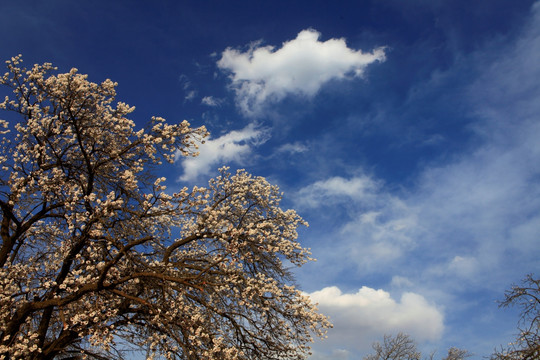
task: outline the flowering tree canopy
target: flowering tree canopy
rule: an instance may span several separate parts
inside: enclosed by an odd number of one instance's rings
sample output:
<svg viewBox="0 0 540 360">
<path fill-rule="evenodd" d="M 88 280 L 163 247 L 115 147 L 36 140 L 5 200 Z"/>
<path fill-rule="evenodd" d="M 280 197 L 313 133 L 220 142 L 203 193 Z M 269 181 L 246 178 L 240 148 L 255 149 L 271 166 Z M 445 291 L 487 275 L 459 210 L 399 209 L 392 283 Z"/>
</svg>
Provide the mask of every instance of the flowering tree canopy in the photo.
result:
<svg viewBox="0 0 540 360">
<path fill-rule="evenodd" d="M 163 357 L 169 359 L 298 359 L 307 357 L 312 336 L 322 336 L 330 324 L 294 285 L 285 264 L 301 265 L 310 259 L 309 251 L 297 243 L 297 227 L 305 222 L 293 211 L 280 209 L 280 192 L 263 178 L 254 177 L 242 170 L 232 174 L 225 168 L 205 187 L 184 188 L 174 193 L 165 191 L 164 178 L 155 176 L 149 171 L 163 160 L 173 162 L 176 155 L 195 156 L 197 147 L 207 134 L 205 127 L 193 128 L 187 121 L 171 126 L 156 116 L 146 129 L 136 131 L 134 123 L 126 117 L 135 109 L 115 99 L 115 83 L 107 79 L 100 84 L 92 83 L 75 69 L 60 75 L 51 64 L 35 65 L 29 70 L 22 68 L 20 56 L 7 61 L 8 72 L 0 78 L 0 82 L 14 91 L 0 103 L 0 108 L 16 114 L 19 121 L 1 120 L 0 181 L 0 359 L 46 359 L 61 358 L 120 359 L 130 355 L 129 351 L 144 351 L 148 357 Z"/>
</svg>

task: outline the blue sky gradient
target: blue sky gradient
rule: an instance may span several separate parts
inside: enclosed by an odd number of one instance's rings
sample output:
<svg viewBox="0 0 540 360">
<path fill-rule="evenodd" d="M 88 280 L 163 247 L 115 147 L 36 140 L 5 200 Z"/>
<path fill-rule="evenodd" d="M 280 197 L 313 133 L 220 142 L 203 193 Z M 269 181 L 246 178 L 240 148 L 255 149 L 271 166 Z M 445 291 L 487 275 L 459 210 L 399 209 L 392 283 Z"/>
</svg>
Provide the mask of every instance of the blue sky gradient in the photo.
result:
<svg viewBox="0 0 540 360">
<path fill-rule="evenodd" d="M 186 119 L 196 126 L 206 124 L 212 135 L 196 160 L 182 160 L 162 169 L 171 190 L 186 185 L 203 185 L 224 164 L 264 176 L 284 190 L 284 206 L 297 209 L 311 226 L 301 230 L 301 243 L 311 248 L 318 261 L 296 271 L 298 285 L 313 297 L 336 325 L 326 341 L 315 343 L 313 359 L 361 359 L 384 334 L 409 333 L 426 353 L 436 350 L 440 358 L 451 345 L 470 350 L 478 360 L 514 338 L 518 311 L 497 308 L 505 289 L 526 275 L 540 271 L 540 2 L 507 0 L 452 1 L 448 0 L 308 1 L 103 1 L 83 2 L 50 0 L 0 3 L 0 56 L 5 60 L 22 53 L 26 66 L 49 61 L 66 73 L 73 66 L 97 83 L 109 78 L 118 83 L 118 99 L 136 107 L 133 119 L 141 127 L 154 115 L 176 122 Z"/>
</svg>

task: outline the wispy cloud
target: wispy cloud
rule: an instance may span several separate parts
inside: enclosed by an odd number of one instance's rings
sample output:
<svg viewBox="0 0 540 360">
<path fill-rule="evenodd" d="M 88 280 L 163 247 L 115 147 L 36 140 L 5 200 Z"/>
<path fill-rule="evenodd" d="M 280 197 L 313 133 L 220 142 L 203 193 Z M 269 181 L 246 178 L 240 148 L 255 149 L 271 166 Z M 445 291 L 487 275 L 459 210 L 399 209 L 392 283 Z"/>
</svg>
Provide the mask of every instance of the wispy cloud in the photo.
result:
<svg viewBox="0 0 540 360">
<path fill-rule="evenodd" d="M 206 105 L 212 107 L 216 107 L 221 105 L 222 101 L 221 99 L 216 98 L 212 96 L 206 96 L 202 98 L 201 103 L 201 104 Z"/>
<path fill-rule="evenodd" d="M 197 95 L 197 91 L 195 90 L 189 90 L 187 91 L 186 92 L 186 96 L 185 94 L 184 100 L 189 102 L 190 101 L 194 100 Z"/>
<path fill-rule="evenodd" d="M 434 273 L 443 274 L 448 270 L 460 278 L 485 286 L 498 281 L 512 282 L 524 274 L 516 274 L 515 268 L 528 267 L 531 271 L 537 268 L 538 238 L 540 231 L 540 182 L 540 141 L 540 88 L 537 80 L 540 76 L 540 65 L 536 60 L 540 55 L 540 2 L 532 8 L 532 15 L 519 38 L 502 48 L 498 45 L 487 49 L 475 59 L 482 70 L 474 81 L 466 90 L 470 104 L 470 112 L 477 120 L 472 127 L 478 144 L 474 150 L 458 157 L 452 163 L 426 168 L 419 180 L 420 187 L 408 202 L 421 210 L 420 216 L 429 227 L 431 238 L 439 240 L 438 251 L 445 254 L 445 270 L 434 264 Z M 519 267 L 510 266 L 518 259 L 520 263 Z"/>
<path fill-rule="evenodd" d="M 290 154 L 303 153 L 309 150 L 308 146 L 299 142 L 295 142 L 293 143 L 289 143 L 282 145 L 278 148 L 276 152 L 277 154 L 286 153 Z"/>
<path fill-rule="evenodd" d="M 266 104 L 278 102 L 288 95 L 298 95 L 308 97 L 314 96 L 324 84 L 333 79 L 348 79 L 361 76 L 368 65 L 377 61 L 383 61 L 385 57 L 384 50 L 380 48 L 367 53 L 349 48 L 344 39 L 330 39 L 326 41 L 319 41 L 320 33 L 312 29 L 300 31 L 295 39 L 285 42 L 279 50 L 272 46 L 262 46 L 258 43 L 254 44 L 245 52 L 230 48 L 226 48 L 217 64 L 221 69 L 230 72 L 231 87 L 235 90 L 237 103 L 239 107 L 245 115 L 254 116 L 260 115 Z"/>
<path fill-rule="evenodd" d="M 421 230 L 417 217 L 405 204 L 399 201 L 395 201 L 387 206 L 381 206 L 376 210 L 358 213 L 356 218 L 346 224 L 340 231 L 340 235 L 350 240 L 346 242 L 350 248 L 347 253 L 349 260 L 354 262 L 363 271 L 381 271 L 381 266 L 388 266 L 397 260 L 401 259 L 417 246 L 417 237 Z"/>
<path fill-rule="evenodd" d="M 187 102 L 194 100 L 198 93 L 197 90 L 193 89 L 193 86 L 187 75 L 183 74 L 181 74 L 178 79 L 178 80 L 181 84 L 184 91 L 184 101 Z"/>
<path fill-rule="evenodd" d="M 379 186 L 376 181 L 367 176 L 353 177 L 349 179 L 337 176 L 318 181 L 299 190 L 296 197 L 298 205 L 302 207 L 309 206 L 313 207 L 332 204 L 343 201 L 345 199 L 353 198 L 357 200 L 367 201 L 371 201 Z"/>
<path fill-rule="evenodd" d="M 225 165 L 231 163 L 241 164 L 245 163 L 251 153 L 253 147 L 265 142 L 268 138 L 268 130 L 258 127 L 254 124 L 250 124 L 242 130 L 232 131 L 215 139 L 210 138 L 205 143 L 200 146 L 200 153 L 198 157 L 194 158 L 178 157 L 181 161 L 184 172 L 179 179 L 183 181 L 191 181 L 196 179 L 200 176 L 209 174 L 218 165 Z"/>
<path fill-rule="evenodd" d="M 331 253 L 341 254 L 342 260 L 341 264 L 349 263 L 364 271 L 369 271 L 386 266 L 405 255 L 407 251 L 415 246 L 415 239 L 420 230 L 415 210 L 410 208 L 399 196 L 390 193 L 382 181 L 366 174 L 347 178 L 337 176 L 315 182 L 300 189 L 295 197 L 297 207 L 307 212 L 339 215 L 342 220 L 338 228 L 333 229 L 334 234 L 339 234 L 340 241 L 331 243 L 332 252 L 324 252 L 328 254 L 320 261 L 335 261 Z"/>
</svg>

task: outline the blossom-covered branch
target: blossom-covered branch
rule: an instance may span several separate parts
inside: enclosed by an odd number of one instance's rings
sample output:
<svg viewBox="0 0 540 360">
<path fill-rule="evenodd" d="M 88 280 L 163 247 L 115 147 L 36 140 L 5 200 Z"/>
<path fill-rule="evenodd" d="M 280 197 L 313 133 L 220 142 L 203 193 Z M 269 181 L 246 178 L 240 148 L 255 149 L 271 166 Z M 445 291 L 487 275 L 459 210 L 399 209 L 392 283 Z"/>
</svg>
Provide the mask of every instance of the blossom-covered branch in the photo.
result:
<svg viewBox="0 0 540 360">
<path fill-rule="evenodd" d="M 297 227 L 306 223 L 293 211 L 280 209 L 281 192 L 262 177 L 254 177 L 242 170 L 232 174 L 224 167 L 206 188 L 184 188 L 173 194 L 166 192 L 163 178 L 148 172 L 149 167 L 173 160 L 178 150 L 185 156 L 197 156 L 197 147 L 207 135 L 205 127 L 193 128 L 186 120 L 173 126 L 156 116 L 146 129 L 136 131 L 134 122 L 127 118 L 135 109 L 116 100 L 115 83 L 107 79 L 100 84 L 93 83 L 75 69 L 60 75 L 51 64 L 36 65 L 31 69 L 22 68 L 20 55 L 7 62 L 8 71 L 0 81 L 14 92 L 0 103 L 0 108 L 18 114 L 19 122 L 1 120 L 0 185 L 0 359 L 50 359 L 62 357 L 104 359 L 122 358 L 133 348 L 170 359 L 298 359 L 306 356 L 312 336 L 322 336 L 330 324 L 293 284 L 284 262 L 300 265 L 309 260 L 309 252 L 297 242 Z"/>
</svg>

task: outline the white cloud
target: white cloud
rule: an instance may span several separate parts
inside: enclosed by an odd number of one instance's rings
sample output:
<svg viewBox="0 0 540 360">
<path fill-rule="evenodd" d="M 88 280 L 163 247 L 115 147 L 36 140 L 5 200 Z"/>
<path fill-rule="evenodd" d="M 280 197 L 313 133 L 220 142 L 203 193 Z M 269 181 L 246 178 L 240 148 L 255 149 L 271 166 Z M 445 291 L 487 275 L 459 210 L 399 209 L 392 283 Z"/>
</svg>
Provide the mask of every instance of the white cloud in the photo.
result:
<svg viewBox="0 0 540 360">
<path fill-rule="evenodd" d="M 344 39 L 331 39 L 323 42 L 319 41 L 320 33 L 312 29 L 300 31 L 295 40 L 284 42 L 281 48 L 276 49 L 272 46 L 261 46 L 257 43 L 253 45 L 245 52 L 230 48 L 226 49 L 217 63 L 220 68 L 230 72 L 231 86 L 236 93 L 237 103 L 245 115 L 254 116 L 258 115 L 267 102 L 275 103 L 281 100 L 286 96 L 292 94 L 310 97 L 314 96 L 324 84 L 333 79 L 348 79 L 361 76 L 368 65 L 376 61 L 383 61 L 385 57 L 384 50 L 380 48 L 368 53 L 348 48 Z"/>
<path fill-rule="evenodd" d="M 380 340 L 384 334 L 394 334 L 400 331 L 406 333 L 419 342 L 436 341 L 441 337 L 444 327 L 444 315 L 434 304 L 430 304 L 423 296 L 410 292 L 403 293 L 398 301 L 392 297 L 390 293 L 381 289 L 374 289 L 364 286 L 355 293 L 343 293 L 338 287 L 332 286 L 308 294 L 318 306 L 321 312 L 329 316 L 334 328 L 329 331 L 328 338 L 320 345 L 327 349 L 345 349 L 363 352 L 369 351 L 373 341 Z M 320 355 L 321 359 L 325 358 Z"/>
<path fill-rule="evenodd" d="M 267 140 L 269 134 L 265 129 L 259 128 L 255 124 L 251 124 L 241 130 L 237 131 L 232 131 L 215 139 L 209 138 L 205 143 L 200 146 L 200 153 L 198 157 L 178 157 L 181 161 L 184 173 L 179 179 L 183 181 L 190 181 L 195 179 L 201 175 L 209 174 L 215 166 L 222 166 L 232 162 L 240 164 L 244 163 L 252 151 L 252 147 L 259 145 Z"/>
</svg>

